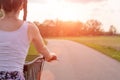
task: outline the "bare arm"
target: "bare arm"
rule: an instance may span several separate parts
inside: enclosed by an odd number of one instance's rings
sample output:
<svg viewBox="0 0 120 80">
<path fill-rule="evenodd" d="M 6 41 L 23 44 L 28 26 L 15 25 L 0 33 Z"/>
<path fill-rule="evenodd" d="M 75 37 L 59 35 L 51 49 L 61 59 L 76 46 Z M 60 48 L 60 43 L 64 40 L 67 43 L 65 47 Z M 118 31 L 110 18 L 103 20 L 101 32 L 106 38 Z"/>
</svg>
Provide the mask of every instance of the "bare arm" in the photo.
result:
<svg viewBox="0 0 120 80">
<path fill-rule="evenodd" d="M 39 52 L 45 57 L 47 61 L 52 61 L 50 60 L 54 57 L 52 56 L 56 56 L 52 54 L 51 53 L 48 49 L 44 43 L 44 42 L 38 28 L 37 27 L 37 26 L 32 23 L 30 23 L 29 26 L 28 32 L 30 41 L 33 43 L 38 52 Z"/>
</svg>

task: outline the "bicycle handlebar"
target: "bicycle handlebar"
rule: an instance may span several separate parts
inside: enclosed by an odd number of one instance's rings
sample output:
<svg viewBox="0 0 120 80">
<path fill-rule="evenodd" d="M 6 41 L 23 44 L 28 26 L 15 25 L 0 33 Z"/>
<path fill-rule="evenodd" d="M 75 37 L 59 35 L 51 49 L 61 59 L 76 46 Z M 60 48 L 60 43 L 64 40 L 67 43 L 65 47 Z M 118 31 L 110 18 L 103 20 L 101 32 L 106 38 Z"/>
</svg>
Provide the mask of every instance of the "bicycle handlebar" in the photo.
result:
<svg viewBox="0 0 120 80">
<path fill-rule="evenodd" d="M 38 57 L 33 60 L 29 62 L 27 62 L 23 65 L 26 65 L 24 66 L 32 64 L 36 62 L 39 62 L 40 60 L 43 61 L 45 60 L 45 57 L 41 56 Z"/>
</svg>

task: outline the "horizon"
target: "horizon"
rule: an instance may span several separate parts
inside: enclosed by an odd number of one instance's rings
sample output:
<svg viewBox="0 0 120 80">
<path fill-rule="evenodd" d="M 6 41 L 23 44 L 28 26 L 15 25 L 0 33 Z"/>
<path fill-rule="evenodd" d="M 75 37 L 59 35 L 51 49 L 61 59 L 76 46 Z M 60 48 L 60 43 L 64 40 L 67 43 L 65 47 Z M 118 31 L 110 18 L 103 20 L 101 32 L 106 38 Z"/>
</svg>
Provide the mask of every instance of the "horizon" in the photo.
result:
<svg viewBox="0 0 120 80">
<path fill-rule="evenodd" d="M 94 19 L 100 21 L 103 25 L 103 27 L 102 27 L 105 31 L 108 30 L 110 25 L 114 25 L 117 29 L 118 32 L 120 32 L 120 4 L 119 6 L 120 1 L 118 0 L 59 0 L 61 1 L 55 0 L 30 0 L 30 2 L 28 4 L 28 15 L 27 20 L 32 21 L 38 21 L 42 23 L 43 21 L 48 20 L 57 20 L 55 19 L 66 21 L 77 21 L 86 22 L 87 20 Z"/>
</svg>

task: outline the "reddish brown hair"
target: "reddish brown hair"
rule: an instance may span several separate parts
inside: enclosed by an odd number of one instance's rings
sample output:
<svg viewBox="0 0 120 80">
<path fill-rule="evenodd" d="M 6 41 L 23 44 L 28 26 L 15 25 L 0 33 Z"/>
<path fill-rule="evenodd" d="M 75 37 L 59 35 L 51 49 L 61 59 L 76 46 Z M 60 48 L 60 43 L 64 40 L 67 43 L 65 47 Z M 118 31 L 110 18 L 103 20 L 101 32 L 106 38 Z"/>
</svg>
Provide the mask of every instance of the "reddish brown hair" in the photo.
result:
<svg viewBox="0 0 120 80">
<path fill-rule="evenodd" d="M 24 13 L 23 20 L 26 20 L 27 12 L 27 0 L 0 0 L 0 10 L 2 8 L 5 12 L 6 13 L 10 13 L 8 12 L 15 11 L 16 12 L 20 7 L 23 3 L 24 5 Z"/>
</svg>

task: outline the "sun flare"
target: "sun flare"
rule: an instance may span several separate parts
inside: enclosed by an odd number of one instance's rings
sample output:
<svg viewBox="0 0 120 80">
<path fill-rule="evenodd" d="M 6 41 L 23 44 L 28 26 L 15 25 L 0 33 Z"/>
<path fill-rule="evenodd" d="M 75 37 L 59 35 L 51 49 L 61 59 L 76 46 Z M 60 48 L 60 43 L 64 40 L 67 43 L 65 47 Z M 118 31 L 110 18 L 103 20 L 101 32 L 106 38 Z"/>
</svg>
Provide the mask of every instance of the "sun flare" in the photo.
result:
<svg viewBox="0 0 120 80">
<path fill-rule="evenodd" d="M 119 4 L 120 0 L 115 0 L 117 1 L 111 0 L 101 0 L 101 2 L 96 2 L 93 0 L 85 0 L 89 3 L 83 3 L 79 0 L 34 0 L 35 1 L 31 0 L 32 1 L 28 3 L 28 13 L 27 20 L 32 21 L 37 21 L 42 22 L 47 19 L 54 20 L 59 19 L 65 21 L 77 21 L 75 20 L 85 22 L 90 19 L 96 19 L 100 21 L 102 21 L 103 24 L 105 29 L 107 30 L 109 27 L 109 25 L 113 24 L 119 28 L 120 29 L 119 25 L 120 25 L 119 21 L 120 17 L 120 6 Z M 20 18 L 22 18 L 23 14 L 21 11 Z M 79 2 L 74 2 L 77 1 Z M 93 1 L 91 2 L 88 1 Z"/>
<path fill-rule="evenodd" d="M 58 19 L 66 21 L 66 20 L 70 20 L 74 21 L 79 20 L 83 20 L 87 17 L 86 14 L 87 13 L 89 13 L 81 6 L 83 5 L 78 4 L 80 5 L 75 5 L 71 3 L 67 3 L 63 1 L 52 0 L 50 1 L 51 0 L 46 0 L 47 2 L 43 4 L 41 3 L 42 4 L 38 3 L 29 3 L 28 6 L 28 20 L 32 20 L 33 21 L 37 20 L 40 21 L 44 21 L 46 19 L 54 19 L 52 20 Z M 20 18 L 22 18 L 23 13 L 21 11 Z M 79 10 L 78 8 L 79 6 Z M 34 16 L 35 15 L 37 16 Z"/>
</svg>

